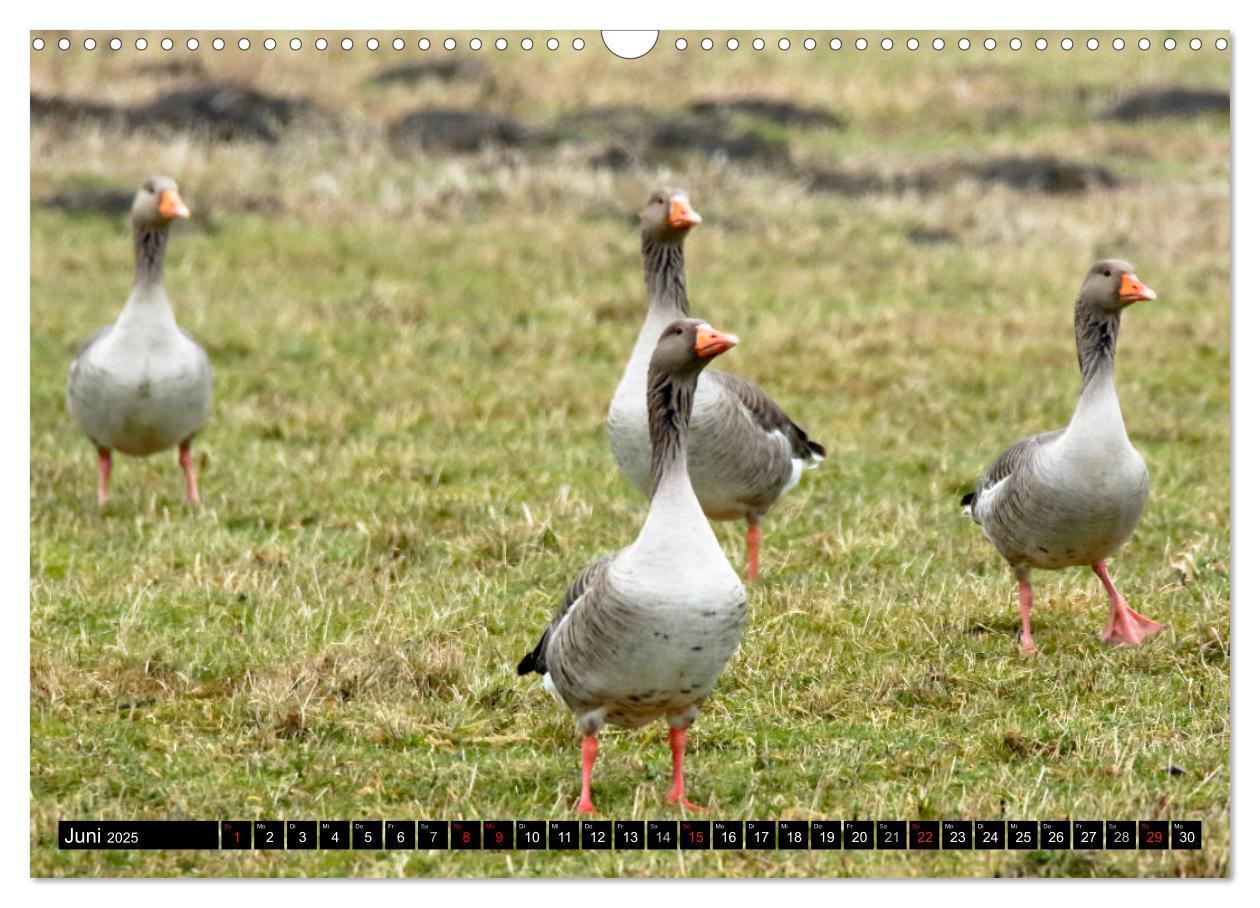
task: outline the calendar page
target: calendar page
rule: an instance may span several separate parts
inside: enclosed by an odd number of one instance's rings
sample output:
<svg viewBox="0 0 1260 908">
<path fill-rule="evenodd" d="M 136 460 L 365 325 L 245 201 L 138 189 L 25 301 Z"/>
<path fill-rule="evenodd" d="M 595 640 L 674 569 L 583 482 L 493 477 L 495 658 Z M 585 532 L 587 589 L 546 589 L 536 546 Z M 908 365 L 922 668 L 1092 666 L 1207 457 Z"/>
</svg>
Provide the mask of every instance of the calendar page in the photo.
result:
<svg viewBox="0 0 1260 908">
<path fill-rule="evenodd" d="M 30 31 L 30 874 L 39 877 L 1221 877 L 1230 875 L 1230 628 L 1231 34 L 1227 31 L 708 31 L 416 30 Z"/>
</svg>

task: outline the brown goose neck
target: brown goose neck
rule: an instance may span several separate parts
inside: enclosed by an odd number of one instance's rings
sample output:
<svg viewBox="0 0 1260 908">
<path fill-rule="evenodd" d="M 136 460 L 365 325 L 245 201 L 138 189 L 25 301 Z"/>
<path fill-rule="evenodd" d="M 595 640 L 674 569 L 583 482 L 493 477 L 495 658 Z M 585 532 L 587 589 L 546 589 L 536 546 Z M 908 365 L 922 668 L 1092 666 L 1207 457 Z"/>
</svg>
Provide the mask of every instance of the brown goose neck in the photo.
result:
<svg viewBox="0 0 1260 908">
<path fill-rule="evenodd" d="M 167 225 L 157 226 L 141 224 L 135 224 L 133 228 L 133 239 L 136 263 L 136 277 L 135 282 L 137 286 L 149 286 L 161 283 L 169 231 Z"/>
<path fill-rule="evenodd" d="M 679 471 L 686 472 L 686 438 L 696 386 L 696 377 L 678 378 L 651 367 L 648 379 L 648 408 L 649 430 L 652 448 L 651 475 L 651 487 L 653 497 L 664 478 Z"/>
<path fill-rule="evenodd" d="M 1120 321 L 1119 313 L 1101 311 L 1078 300 L 1075 315 L 1075 325 L 1078 362 L 1082 377 L 1082 389 L 1088 388 L 1096 382 L 1113 377 Z"/>
<path fill-rule="evenodd" d="M 642 254 L 645 278 L 650 307 L 661 310 L 676 318 L 688 317 L 689 313 L 687 295 L 683 246 L 682 242 L 663 242 L 644 234 L 642 238 Z"/>
</svg>

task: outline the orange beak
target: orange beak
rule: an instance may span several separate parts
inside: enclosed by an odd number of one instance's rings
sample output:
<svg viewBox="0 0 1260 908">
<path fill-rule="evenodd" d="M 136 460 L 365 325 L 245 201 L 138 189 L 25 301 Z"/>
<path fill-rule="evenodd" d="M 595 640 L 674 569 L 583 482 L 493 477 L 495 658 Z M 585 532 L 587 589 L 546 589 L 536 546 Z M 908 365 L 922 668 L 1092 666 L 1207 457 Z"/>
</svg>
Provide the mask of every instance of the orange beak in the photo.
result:
<svg viewBox="0 0 1260 908">
<path fill-rule="evenodd" d="M 668 221 L 669 227 L 673 229 L 686 229 L 702 223 L 702 218 L 690 205 L 688 200 L 682 196 L 676 196 L 671 199 Z"/>
<path fill-rule="evenodd" d="M 1146 286 L 1132 273 L 1123 273 L 1119 290 L 1119 297 L 1121 301 L 1131 303 L 1143 300 L 1155 300 L 1157 297 L 1155 292 Z"/>
<path fill-rule="evenodd" d="M 720 354 L 737 345 L 738 341 L 737 335 L 721 333 L 709 326 L 705 325 L 698 328 L 694 347 L 696 354 L 702 358 L 706 358 Z"/>
<path fill-rule="evenodd" d="M 164 190 L 159 197 L 158 211 L 161 216 L 169 220 L 180 218 L 186 218 L 190 217 L 190 212 L 176 190 Z"/>
</svg>

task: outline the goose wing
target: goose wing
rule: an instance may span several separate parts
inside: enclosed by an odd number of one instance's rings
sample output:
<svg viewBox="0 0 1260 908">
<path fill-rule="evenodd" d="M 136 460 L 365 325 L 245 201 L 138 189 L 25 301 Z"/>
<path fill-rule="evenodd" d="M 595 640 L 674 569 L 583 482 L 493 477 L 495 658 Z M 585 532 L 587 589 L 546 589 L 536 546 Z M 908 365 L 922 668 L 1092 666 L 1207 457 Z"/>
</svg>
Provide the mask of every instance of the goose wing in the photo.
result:
<svg viewBox="0 0 1260 908">
<path fill-rule="evenodd" d="M 1059 438 L 1066 429 L 1058 429 L 1027 437 L 1013 444 L 996 459 L 985 474 L 977 483 L 974 490 L 963 496 L 962 505 L 977 523 L 981 522 L 974 505 L 1003 481 L 1024 469 L 1039 449 Z"/>
<path fill-rule="evenodd" d="M 758 426 L 768 433 L 779 432 L 787 438 L 791 447 L 793 457 L 809 462 L 821 460 L 826 456 L 825 448 L 810 438 L 804 428 L 794 422 L 782 408 L 762 390 L 751 382 L 728 373 L 710 370 L 709 374 L 727 396 L 750 414 Z"/>
<path fill-rule="evenodd" d="M 586 597 L 587 593 L 602 587 L 609 567 L 615 555 L 607 555 L 592 561 L 581 571 L 570 586 L 563 599 L 559 608 L 532 651 L 523 657 L 516 669 L 518 675 L 526 675 L 532 671 L 544 676 L 548 671 L 545 659 L 547 647 L 551 633 L 564 617 Z"/>
</svg>

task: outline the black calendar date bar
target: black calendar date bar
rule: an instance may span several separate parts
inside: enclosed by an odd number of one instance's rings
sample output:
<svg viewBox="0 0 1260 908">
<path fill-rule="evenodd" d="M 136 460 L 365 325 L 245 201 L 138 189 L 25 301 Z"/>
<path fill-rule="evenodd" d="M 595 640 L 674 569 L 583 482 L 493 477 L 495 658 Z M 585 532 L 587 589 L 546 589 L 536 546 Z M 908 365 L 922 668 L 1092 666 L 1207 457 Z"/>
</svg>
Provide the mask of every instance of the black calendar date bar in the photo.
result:
<svg viewBox="0 0 1260 908">
<path fill-rule="evenodd" d="M 210 850 L 498 850 L 596 851 L 649 850 L 954 850 L 1161 850 L 1203 848 L 1202 822 L 1198 820 L 1061 820 L 814 820 L 810 821 L 672 820 L 418 820 L 285 820 L 153 821 L 59 820 L 58 847 L 63 850 L 191 849 Z"/>
<path fill-rule="evenodd" d="M 63 850 L 220 849 L 219 821 L 122 821 L 66 820 L 58 822 L 58 847 Z"/>
</svg>

